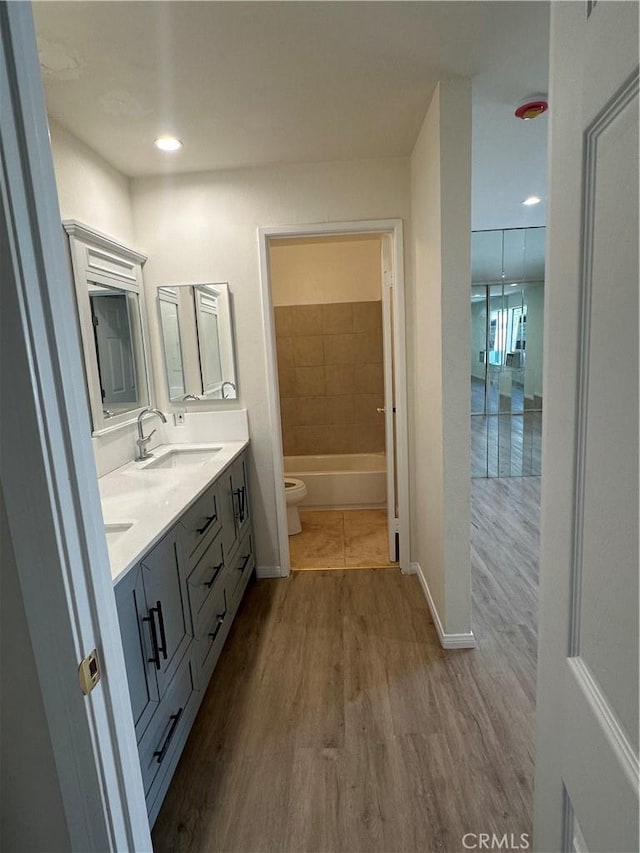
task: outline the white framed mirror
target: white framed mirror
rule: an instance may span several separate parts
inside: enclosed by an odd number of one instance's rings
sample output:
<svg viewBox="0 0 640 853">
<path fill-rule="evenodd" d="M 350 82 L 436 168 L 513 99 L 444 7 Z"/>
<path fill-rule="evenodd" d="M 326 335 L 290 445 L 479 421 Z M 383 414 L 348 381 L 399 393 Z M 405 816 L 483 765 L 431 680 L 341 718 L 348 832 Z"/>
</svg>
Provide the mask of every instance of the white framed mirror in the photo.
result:
<svg viewBox="0 0 640 853">
<path fill-rule="evenodd" d="M 150 363 L 148 356 L 146 319 L 142 275 L 142 266 L 146 257 L 75 221 L 65 221 L 63 225 L 69 237 L 79 320 L 84 355 L 85 371 L 94 435 L 100 435 L 122 425 L 134 422 L 142 409 L 154 404 Z"/>
<path fill-rule="evenodd" d="M 204 284 L 183 284 L 159 287 L 158 293 L 161 339 L 163 350 L 168 394 L 171 402 L 184 402 L 236 400 L 238 396 L 236 363 L 235 359 L 231 294 L 227 283 L 208 283 Z"/>
</svg>

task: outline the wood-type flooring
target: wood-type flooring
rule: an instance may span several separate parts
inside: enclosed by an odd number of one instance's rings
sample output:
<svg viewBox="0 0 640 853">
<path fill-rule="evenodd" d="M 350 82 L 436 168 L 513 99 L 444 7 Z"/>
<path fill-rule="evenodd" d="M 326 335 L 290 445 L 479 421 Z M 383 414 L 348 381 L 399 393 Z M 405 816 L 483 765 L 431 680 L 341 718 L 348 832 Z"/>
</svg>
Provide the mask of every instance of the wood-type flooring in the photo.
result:
<svg viewBox="0 0 640 853">
<path fill-rule="evenodd" d="M 152 835 L 156 853 L 302 851 L 401 851 L 458 853 L 464 833 L 531 834 L 533 770 L 539 479 L 474 480 L 472 487 L 472 548 L 475 650 L 442 651 L 417 578 L 394 571 L 364 570 L 296 572 L 287 580 L 264 580 L 251 584 L 222 654 Z"/>
</svg>

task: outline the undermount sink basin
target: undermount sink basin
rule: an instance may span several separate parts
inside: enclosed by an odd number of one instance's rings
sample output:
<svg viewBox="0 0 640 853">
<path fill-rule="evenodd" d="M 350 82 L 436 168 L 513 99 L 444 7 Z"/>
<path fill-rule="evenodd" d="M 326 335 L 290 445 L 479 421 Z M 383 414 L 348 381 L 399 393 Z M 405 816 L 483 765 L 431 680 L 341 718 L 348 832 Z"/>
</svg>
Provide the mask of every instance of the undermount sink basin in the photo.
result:
<svg viewBox="0 0 640 853">
<path fill-rule="evenodd" d="M 108 547 L 112 547 L 125 533 L 133 527 L 133 523 L 124 522 L 122 523 L 117 523 L 105 524 L 104 526 Z"/>
<path fill-rule="evenodd" d="M 177 469 L 201 465 L 209 461 L 213 455 L 219 452 L 220 448 L 196 449 L 190 449 L 183 448 L 171 450 L 156 458 L 152 459 L 148 462 L 140 466 L 140 470 Z"/>
</svg>

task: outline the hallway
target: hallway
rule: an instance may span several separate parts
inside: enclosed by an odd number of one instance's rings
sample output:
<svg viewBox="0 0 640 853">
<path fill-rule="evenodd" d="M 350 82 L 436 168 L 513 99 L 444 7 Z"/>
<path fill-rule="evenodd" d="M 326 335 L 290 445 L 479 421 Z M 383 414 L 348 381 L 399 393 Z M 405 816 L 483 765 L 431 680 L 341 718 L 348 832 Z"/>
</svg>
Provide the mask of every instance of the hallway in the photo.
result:
<svg viewBox="0 0 640 853">
<path fill-rule="evenodd" d="M 477 480 L 472 483 L 472 543 L 475 651 L 442 651 L 416 577 L 370 570 L 296 572 L 287 581 L 265 580 L 251 585 L 221 658 L 153 832 L 155 851 L 362 851 L 459 851 L 465 832 L 530 833 L 532 812 L 539 479 Z"/>
</svg>

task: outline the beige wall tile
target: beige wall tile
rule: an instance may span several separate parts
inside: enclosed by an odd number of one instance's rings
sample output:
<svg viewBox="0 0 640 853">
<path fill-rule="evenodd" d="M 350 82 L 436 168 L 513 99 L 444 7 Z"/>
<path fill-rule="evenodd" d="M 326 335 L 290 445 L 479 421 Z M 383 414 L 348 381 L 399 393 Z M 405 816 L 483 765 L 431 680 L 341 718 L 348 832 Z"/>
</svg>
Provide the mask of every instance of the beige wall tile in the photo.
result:
<svg viewBox="0 0 640 853">
<path fill-rule="evenodd" d="M 358 425 L 357 429 L 358 433 L 358 443 L 356 452 L 365 453 L 371 453 L 384 452 L 385 448 L 385 427 L 383 417 L 380 415 L 380 424 L 375 422 Z"/>
<path fill-rule="evenodd" d="M 281 419 L 283 430 L 285 426 L 293 426 L 298 423 L 297 414 L 297 406 L 298 400 L 294 397 L 281 397 L 280 402 Z"/>
<path fill-rule="evenodd" d="M 316 454 L 325 454 L 335 452 L 332 448 L 332 443 L 327 426 L 299 426 L 294 428 L 296 437 L 296 445 L 298 449 L 298 453 L 303 455 Z"/>
<path fill-rule="evenodd" d="M 324 336 L 324 362 L 326 365 L 333 364 L 353 364 L 357 360 L 357 345 L 356 336 L 352 334 L 337 334 Z"/>
<path fill-rule="evenodd" d="M 293 306 L 278 306 L 274 308 L 274 313 L 276 337 L 288 337 L 292 335 L 293 323 Z"/>
<path fill-rule="evenodd" d="M 346 365 L 325 365 L 326 392 L 328 396 L 343 395 L 349 395 L 354 393 L 354 367 L 351 363 Z"/>
<path fill-rule="evenodd" d="M 317 397 L 300 397 L 295 399 L 296 407 L 296 425 L 320 426 L 326 423 L 326 405 L 327 399 L 322 396 Z"/>
<path fill-rule="evenodd" d="M 276 341 L 276 345 L 278 369 L 290 367 L 294 367 L 294 354 L 293 337 L 277 337 Z"/>
<path fill-rule="evenodd" d="M 357 358 L 358 363 L 381 363 L 383 360 L 383 350 L 382 331 L 378 333 L 370 333 L 368 332 L 356 334 L 357 340 L 356 346 Z"/>
<path fill-rule="evenodd" d="M 292 307 L 293 312 L 292 329 L 291 334 L 296 337 L 320 334 L 321 329 L 322 319 L 322 312 L 321 305 L 297 305 Z"/>
<path fill-rule="evenodd" d="M 326 402 L 326 415 L 325 423 L 331 425 L 356 424 L 356 408 L 354 396 L 348 395 L 343 395 L 341 396 L 328 396 L 325 398 Z"/>
<path fill-rule="evenodd" d="M 319 335 L 302 337 L 296 337 L 292 339 L 293 343 L 293 355 L 296 367 L 307 366 L 315 366 L 324 364 L 323 341 L 323 337 Z"/>
<path fill-rule="evenodd" d="M 373 394 L 384 395 L 384 375 L 383 362 L 378 363 L 360 364 L 354 364 L 354 392 L 358 394 Z"/>
<path fill-rule="evenodd" d="M 297 438 L 295 430 L 295 427 L 287 426 L 283 423 L 282 428 L 282 432 L 283 454 L 286 456 L 298 455 L 297 442 Z"/>
<path fill-rule="evenodd" d="M 353 303 L 331 303 L 322 305 L 322 330 L 323 334 L 336 334 L 351 333 L 353 330 Z"/>
<path fill-rule="evenodd" d="M 360 424 L 384 422 L 384 414 L 377 412 L 377 407 L 384 407 L 384 399 L 382 395 L 356 395 L 355 399 L 356 405 L 356 423 Z"/>
<path fill-rule="evenodd" d="M 382 330 L 382 304 L 380 300 L 375 302 L 364 302 L 354 303 L 353 312 L 353 332 L 377 332 Z"/>
<path fill-rule="evenodd" d="M 304 397 L 325 396 L 325 374 L 324 367 L 320 366 L 310 366 L 306 367 L 295 367 L 295 396 Z"/>
<path fill-rule="evenodd" d="M 278 370 L 280 398 L 296 396 L 296 368 L 292 367 L 284 367 Z"/>
<path fill-rule="evenodd" d="M 330 426 L 325 428 L 327 437 L 327 446 L 330 448 L 324 452 L 338 454 L 358 452 L 358 434 L 359 428 L 355 425 L 340 425 L 338 426 Z"/>
</svg>

